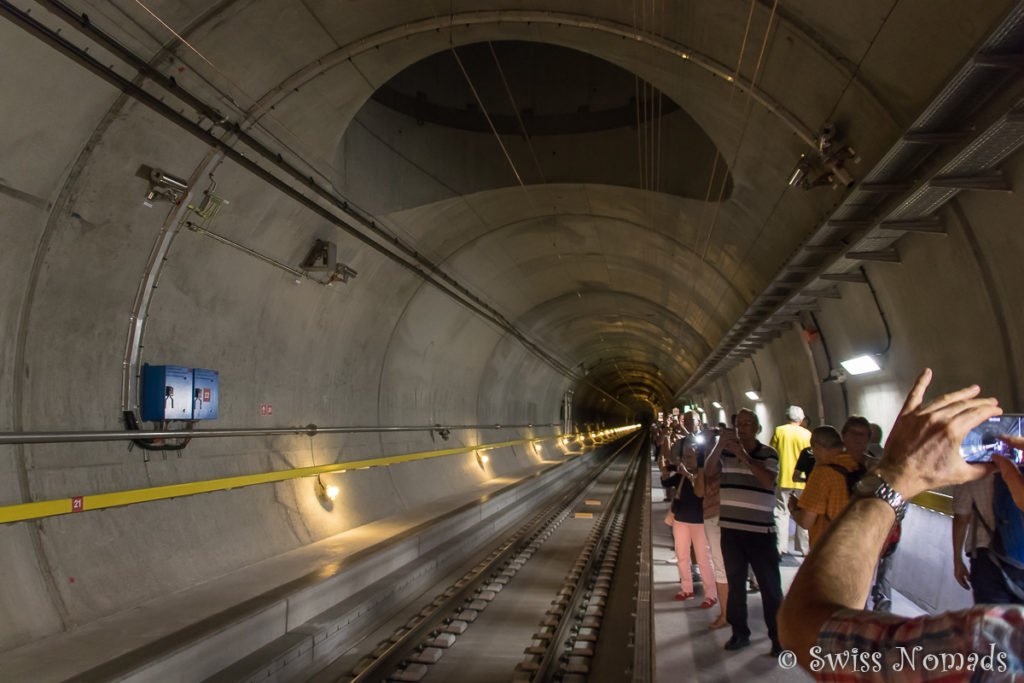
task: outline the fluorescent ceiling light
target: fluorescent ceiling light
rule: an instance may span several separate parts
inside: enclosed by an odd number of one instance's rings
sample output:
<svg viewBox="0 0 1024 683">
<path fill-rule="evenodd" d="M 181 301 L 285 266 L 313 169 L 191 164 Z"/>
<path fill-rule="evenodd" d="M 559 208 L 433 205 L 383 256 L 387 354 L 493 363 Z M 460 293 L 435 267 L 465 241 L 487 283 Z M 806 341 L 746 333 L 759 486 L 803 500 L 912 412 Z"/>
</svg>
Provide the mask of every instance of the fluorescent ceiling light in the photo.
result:
<svg viewBox="0 0 1024 683">
<path fill-rule="evenodd" d="M 750 399 L 751 400 L 759 400 L 759 396 L 757 392 L 756 392 L 752 390 L 745 392 L 746 397 Z"/>
<path fill-rule="evenodd" d="M 712 404 L 715 408 L 719 409 L 722 407 L 720 403 L 716 401 L 713 401 Z"/>
<path fill-rule="evenodd" d="M 881 369 L 874 357 L 867 355 L 862 356 L 840 362 L 842 366 L 850 375 L 859 375 L 878 371 Z"/>
</svg>

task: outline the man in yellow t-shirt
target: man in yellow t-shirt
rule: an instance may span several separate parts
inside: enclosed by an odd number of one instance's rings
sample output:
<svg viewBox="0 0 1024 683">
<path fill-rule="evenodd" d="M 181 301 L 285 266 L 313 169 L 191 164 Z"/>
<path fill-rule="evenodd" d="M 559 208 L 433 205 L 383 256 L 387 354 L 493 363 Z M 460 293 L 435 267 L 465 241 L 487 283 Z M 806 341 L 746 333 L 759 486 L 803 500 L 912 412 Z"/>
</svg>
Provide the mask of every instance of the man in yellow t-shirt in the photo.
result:
<svg viewBox="0 0 1024 683">
<path fill-rule="evenodd" d="M 780 555 L 789 551 L 789 526 L 790 516 L 788 502 L 791 497 L 804 488 L 804 483 L 793 480 L 793 473 L 800 452 L 810 445 L 810 431 L 801 426 L 805 416 L 802 407 L 791 405 L 787 410 L 787 418 L 789 422 L 776 428 L 769 445 L 779 453 L 779 474 L 776 489 L 776 500 L 774 511 L 776 525 L 778 549 Z M 809 550 L 807 530 L 797 525 L 794 543 L 796 554 L 803 555 Z"/>
</svg>

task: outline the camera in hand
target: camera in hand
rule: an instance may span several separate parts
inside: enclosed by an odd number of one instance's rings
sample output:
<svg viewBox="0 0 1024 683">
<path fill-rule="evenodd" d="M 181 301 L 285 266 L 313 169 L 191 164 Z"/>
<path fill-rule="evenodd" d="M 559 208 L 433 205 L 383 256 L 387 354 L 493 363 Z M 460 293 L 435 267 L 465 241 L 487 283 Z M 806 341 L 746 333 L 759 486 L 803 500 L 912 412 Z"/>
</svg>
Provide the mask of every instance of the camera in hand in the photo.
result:
<svg viewBox="0 0 1024 683">
<path fill-rule="evenodd" d="M 964 460 L 969 463 L 978 463 L 991 462 L 993 452 L 1007 457 L 1018 465 L 1024 462 L 1024 452 L 1010 446 L 999 439 L 1000 436 L 1021 436 L 1024 416 L 1015 414 L 1004 415 L 990 418 L 970 431 L 966 436 L 960 446 L 960 451 Z"/>
</svg>

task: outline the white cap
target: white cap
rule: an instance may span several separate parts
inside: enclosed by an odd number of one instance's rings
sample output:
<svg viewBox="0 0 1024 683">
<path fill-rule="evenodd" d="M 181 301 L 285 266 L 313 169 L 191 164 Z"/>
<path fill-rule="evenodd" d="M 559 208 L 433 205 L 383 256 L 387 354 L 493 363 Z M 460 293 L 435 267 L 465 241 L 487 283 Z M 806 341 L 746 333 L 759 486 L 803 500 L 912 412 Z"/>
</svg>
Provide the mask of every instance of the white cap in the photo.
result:
<svg viewBox="0 0 1024 683">
<path fill-rule="evenodd" d="M 804 420 L 805 414 L 802 408 L 796 405 L 792 405 L 787 408 L 786 414 L 789 420 L 794 422 L 798 422 Z"/>
</svg>

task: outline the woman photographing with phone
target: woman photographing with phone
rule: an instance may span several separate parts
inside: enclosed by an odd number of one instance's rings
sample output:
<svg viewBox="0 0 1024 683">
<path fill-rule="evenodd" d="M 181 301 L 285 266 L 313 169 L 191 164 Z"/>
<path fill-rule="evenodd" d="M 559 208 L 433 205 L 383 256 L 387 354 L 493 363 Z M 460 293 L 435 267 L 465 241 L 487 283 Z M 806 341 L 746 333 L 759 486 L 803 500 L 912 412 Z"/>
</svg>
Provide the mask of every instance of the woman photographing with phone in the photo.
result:
<svg viewBox="0 0 1024 683">
<path fill-rule="evenodd" d="M 681 590 L 674 598 L 677 602 L 694 598 L 693 580 L 690 559 L 690 550 L 692 546 L 703 580 L 705 599 L 699 607 L 709 609 L 717 604 L 718 597 L 709 544 L 704 531 L 704 506 L 705 480 L 702 465 L 703 454 L 693 434 L 684 439 L 678 472 L 682 475 L 672 506 L 673 520 L 672 528 Z"/>
</svg>

